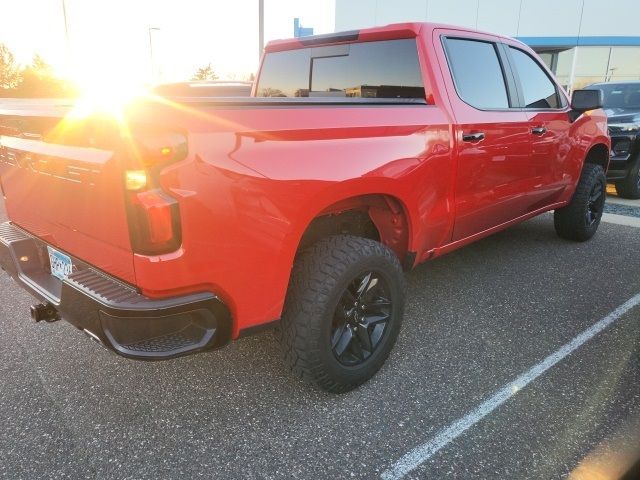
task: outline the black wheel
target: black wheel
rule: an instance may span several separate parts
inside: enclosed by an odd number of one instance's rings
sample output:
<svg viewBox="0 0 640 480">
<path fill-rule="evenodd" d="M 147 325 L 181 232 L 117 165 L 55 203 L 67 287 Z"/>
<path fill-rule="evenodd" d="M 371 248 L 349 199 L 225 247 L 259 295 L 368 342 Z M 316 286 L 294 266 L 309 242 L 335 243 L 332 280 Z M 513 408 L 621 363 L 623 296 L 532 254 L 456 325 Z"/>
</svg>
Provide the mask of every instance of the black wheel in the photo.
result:
<svg viewBox="0 0 640 480">
<path fill-rule="evenodd" d="M 345 235 L 338 235 L 321 240 L 299 256 L 294 267 L 279 332 L 279 336 L 285 360 L 296 375 L 330 392 L 339 393 L 349 391 L 371 378 L 381 367 L 395 344 L 401 326 L 404 304 L 404 276 L 398 259 L 387 247 L 373 240 Z"/>
<path fill-rule="evenodd" d="M 616 192 L 620 198 L 635 199 L 640 199 L 640 156 L 639 156 L 630 170 L 626 179 L 615 183 Z"/>
<path fill-rule="evenodd" d="M 557 234 L 563 238 L 576 241 L 585 241 L 593 237 L 599 226 L 604 209 L 606 197 L 606 179 L 604 171 L 600 165 L 592 164 L 585 164 L 576 190 L 570 203 L 565 207 L 556 210 L 554 214 L 554 223 Z"/>
</svg>

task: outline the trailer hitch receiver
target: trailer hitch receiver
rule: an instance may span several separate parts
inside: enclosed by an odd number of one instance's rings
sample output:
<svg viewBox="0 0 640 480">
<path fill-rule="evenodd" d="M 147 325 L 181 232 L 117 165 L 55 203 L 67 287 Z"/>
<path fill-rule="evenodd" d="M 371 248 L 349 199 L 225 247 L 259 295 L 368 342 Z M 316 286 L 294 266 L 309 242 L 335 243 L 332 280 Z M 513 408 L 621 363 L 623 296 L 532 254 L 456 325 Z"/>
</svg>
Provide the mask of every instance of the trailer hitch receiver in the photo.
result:
<svg viewBox="0 0 640 480">
<path fill-rule="evenodd" d="M 37 322 L 45 321 L 49 323 L 54 322 L 60 320 L 59 314 L 56 308 L 52 304 L 48 303 L 49 304 L 38 304 L 30 306 L 30 312 L 31 318 Z"/>
</svg>

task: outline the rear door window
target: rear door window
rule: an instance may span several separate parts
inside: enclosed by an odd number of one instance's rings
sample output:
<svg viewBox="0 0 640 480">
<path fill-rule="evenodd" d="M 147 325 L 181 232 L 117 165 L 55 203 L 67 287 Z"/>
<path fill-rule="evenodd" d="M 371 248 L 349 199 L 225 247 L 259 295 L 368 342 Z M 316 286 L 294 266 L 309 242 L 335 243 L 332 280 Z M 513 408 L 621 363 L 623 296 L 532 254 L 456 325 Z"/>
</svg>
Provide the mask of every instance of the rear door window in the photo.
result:
<svg viewBox="0 0 640 480">
<path fill-rule="evenodd" d="M 495 43 L 477 40 L 453 38 L 445 38 L 445 45 L 446 55 L 454 81 L 457 93 L 464 102 L 478 109 L 504 109 L 509 108 L 509 103 L 505 79 Z"/>
<path fill-rule="evenodd" d="M 562 107 L 556 86 L 538 63 L 528 54 L 523 51 L 513 47 L 508 47 L 521 84 L 525 108 L 540 109 L 558 108 Z"/>
<path fill-rule="evenodd" d="M 367 42 L 333 46 L 316 47 L 266 54 L 257 89 L 257 96 L 340 97 L 387 98 L 425 98 L 425 94 L 418 57 L 416 39 Z"/>
</svg>

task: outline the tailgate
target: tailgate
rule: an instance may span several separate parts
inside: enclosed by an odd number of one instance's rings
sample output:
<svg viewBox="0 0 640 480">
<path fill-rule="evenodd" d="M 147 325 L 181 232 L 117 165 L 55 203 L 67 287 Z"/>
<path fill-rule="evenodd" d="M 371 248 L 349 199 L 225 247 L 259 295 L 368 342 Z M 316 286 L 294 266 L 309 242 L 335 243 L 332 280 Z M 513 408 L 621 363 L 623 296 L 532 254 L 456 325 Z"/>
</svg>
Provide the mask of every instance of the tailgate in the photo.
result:
<svg viewBox="0 0 640 480">
<path fill-rule="evenodd" d="M 41 140 L 38 135 L 27 135 L 23 132 L 8 134 L 5 129 L 0 136 L 0 183 L 5 199 L 8 216 L 12 222 L 57 248 L 128 282 L 135 283 L 132 252 L 127 219 L 122 170 L 113 150 L 55 143 Z"/>
</svg>

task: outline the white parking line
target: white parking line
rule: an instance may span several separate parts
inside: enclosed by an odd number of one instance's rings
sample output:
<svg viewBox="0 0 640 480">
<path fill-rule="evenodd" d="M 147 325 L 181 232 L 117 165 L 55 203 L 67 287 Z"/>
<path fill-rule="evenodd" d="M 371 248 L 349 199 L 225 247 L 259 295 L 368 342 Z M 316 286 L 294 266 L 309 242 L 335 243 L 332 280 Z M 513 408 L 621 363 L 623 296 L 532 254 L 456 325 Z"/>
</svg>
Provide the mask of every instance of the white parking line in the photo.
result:
<svg viewBox="0 0 640 480">
<path fill-rule="evenodd" d="M 404 455 L 389 468 L 382 473 L 381 478 L 385 480 L 401 479 L 407 474 L 427 461 L 434 455 L 496 409 L 537 378 L 622 317 L 627 312 L 640 304 L 640 294 L 638 294 L 583 332 L 539 363 L 499 390 L 491 397 L 467 414 L 442 430 L 429 441 L 416 447 Z"/>
<path fill-rule="evenodd" d="M 604 213 L 602 217 L 602 221 L 604 222 L 640 228 L 640 218 L 623 215 L 616 214 Z"/>
<path fill-rule="evenodd" d="M 608 193 L 607 196 L 606 202 L 610 204 L 624 205 L 627 206 L 636 207 L 640 207 L 640 200 L 638 200 L 624 199 Z"/>
</svg>

